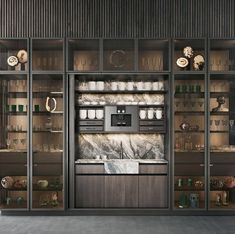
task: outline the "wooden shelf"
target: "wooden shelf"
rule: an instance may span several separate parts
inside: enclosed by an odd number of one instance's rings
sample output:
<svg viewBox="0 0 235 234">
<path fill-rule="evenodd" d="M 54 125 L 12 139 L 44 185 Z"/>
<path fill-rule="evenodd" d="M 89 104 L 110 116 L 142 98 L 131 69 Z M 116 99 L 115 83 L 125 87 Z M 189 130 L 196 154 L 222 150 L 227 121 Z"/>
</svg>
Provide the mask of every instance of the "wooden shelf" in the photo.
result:
<svg viewBox="0 0 235 234">
<path fill-rule="evenodd" d="M 131 91 L 127 90 L 105 90 L 101 91 L 97 90 L 76 90 L 75 89 L 76 93 L 81 94 L 147 94 L 145 93 L 150 94 L 162 94 L 162 95 L 167 93 L 167 91 L 165 90 L 135 90 Z"/>
<path fill-rule="evenodd" d="M 175 111 L 175 115 L 203 115 L 206 113 L 203 111 Z"/>
</svg>

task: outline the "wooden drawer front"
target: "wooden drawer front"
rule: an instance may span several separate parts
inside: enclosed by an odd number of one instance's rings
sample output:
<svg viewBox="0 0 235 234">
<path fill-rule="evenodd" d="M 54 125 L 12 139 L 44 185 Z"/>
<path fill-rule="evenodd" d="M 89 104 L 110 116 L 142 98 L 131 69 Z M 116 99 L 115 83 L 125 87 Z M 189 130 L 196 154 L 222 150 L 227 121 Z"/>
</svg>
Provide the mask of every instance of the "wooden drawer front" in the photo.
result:
<svg viewBox="0 0 235 234">
<path fill-rule="evenodd" d="M 167 176 L 139 176 L 139 207 L 142 208 L 166 208 L 168 207 L 168 203 L 167 182 Z"/>
<path fill-rule="evenodd" d="M 84 132 L 94 132 L 103 131 L 103 126 L 80 126 L 79 129 L 79 131 Z"/>
<path fill-rule="evenodd" d="M 140 120 L 139 125 L 144 126 L 163 126 L 164 125 L 164 121 L 162 120 L 154 120 L 156 121 L 152 120 L 154 121 L 144 120 Z"/>
<path fill-rule="evenodd" d="M 234 176 L 235 174 L 235 164 L 211 164 L 214 165 L 210 167 L 210 175 L 213 176 Z"/>
<path fill-rule="evenodd" d="M 108 208 L 129 208 L 138 207 L 138 176 L 105 176 L 105 207 Z"/>
<path fill-rule="evenodd" d="M 100 208 L 104 207 L 104 176 L 82 175 L 78 176 L 76 176 L 76 186 L 75 203 L 76 208 Z"/>
<path fill-rule="evenodd" d="M 103 121 L 101 120 L 96 120 L 92 121 L 94 120 L 89 121 L 83 120 L 85 121 L 79 121 L 79 125 L 82 126 L 102 126 L 103 125 Z"/>
<path fill-rule="evenodd" d="M 217 164 L 223 163 L 221 164 L 226 163 L 230 163 L 235 164 L 235 160 L 234 153 L 229 153 L 225 152 L 227 153 L 211 153 L 210 158 L 210 160 L 212 164 L 215 163 L 219 163 Z"/>
<path fill-rule="evenodd" d="M 34 153 L 33 157 L 34 161 L 34 163 L 56 163 L 58 164 L 63 163 L 63 153 L 49 153 L 49 155 L 46 153 Z"/>
<path fill-rule="evenodd" d="M 147 132 L 156 131 L 164 131 L 165 130 L 164 126 L 140 126 L 140 131 L 146 132 L 145 131 Z"/>
<path fill-rule="evenodd" d="M 1 153 L 0 156 L 0 163 L 20 163 L 24 164 L 27 163 L 27 153 Z"/>
<path fill-rule="evenodd" d="M 62 164 L 38 164 L 34 163 L 33 166 L 33 175 L 36 176 L 48 176 L 46 175 L 51 176 L 49 175 L 54 176 L 58 176 L 63 174 L 63 171 Z"/>
<path fill-rule="evenodd" d="M 1 164 L 0 167 L 0 175 L 1 177 L 6 176 L 26 176 L 27 174 L 27 164 Z"/>
<path fill-rule="evenodd" d="M 140 174 L 167 174 L 168 172 L 168 166 L 167 164 L 165 165 L 166 164 L 162 165 L 151 165 L 147 164 L 149 165 L 140 165 Z"/>
<path fill-rule="evenodd" d="M 77 168 L 75 168 L 76 174 L 104 174 L 104 167 L 103 163 L 102 165 L 96 165 L 92 164 L 94 165 L 78 165 L 74 166 Z"/>
<path fill-rule="evenodd" d="M 186 176 L 184 175 L 191 176 L 204 176 L 205 172 L 204 174 L 205 166 L 202 164 L 175 164 L 175 175 L 178 176 Z"/>
</svg>

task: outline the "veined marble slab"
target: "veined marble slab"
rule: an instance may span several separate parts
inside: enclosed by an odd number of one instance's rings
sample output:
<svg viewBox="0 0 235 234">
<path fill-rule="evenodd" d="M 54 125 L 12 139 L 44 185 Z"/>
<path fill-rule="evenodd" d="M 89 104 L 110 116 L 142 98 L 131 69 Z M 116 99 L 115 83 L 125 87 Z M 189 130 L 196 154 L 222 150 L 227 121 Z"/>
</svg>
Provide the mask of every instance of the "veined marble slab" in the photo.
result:
<svg viewBox="0 0 235 234">
<path fill-rule="evenodd" d="M 164 135 L 156 134 L 80 134 L 79 136 L 76 153 L 77 153 L 79 159 L 95 159 L 97 155 L 104 155 L 108 157 L 108 159 L 164 159 Z"/>
<path fill-rule="evenodd" d="M 108 161 L 104 162 L 104 164 L 105 172 L 108 174 L 138 174 L 139 172 L 139 163 L 138 161 L 126 160 L 111 160 L 113 161 Z"/>
</svg>

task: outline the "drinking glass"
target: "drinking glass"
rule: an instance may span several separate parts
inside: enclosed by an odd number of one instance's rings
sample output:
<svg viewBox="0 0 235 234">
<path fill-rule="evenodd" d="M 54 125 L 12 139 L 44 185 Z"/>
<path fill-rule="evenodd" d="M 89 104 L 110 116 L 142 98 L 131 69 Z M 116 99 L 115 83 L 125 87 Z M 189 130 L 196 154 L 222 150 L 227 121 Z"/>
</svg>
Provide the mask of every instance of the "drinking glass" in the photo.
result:
<svg viewBox="0 0 235 234">
<path fill-rule="evenodd" d="M 6 140 L 7 149 L 10 149 L 11 140 L 9 139 Z"/>
<path fill-rule="evenodd" d="M 212 131 L 213 125 L 213 120 L 210 120 L 210 128 Z"/>
<path fill-rule="evenodd" d="M 14 139 L 12 140 L 14 147 L 14 149 L 16 149 L 19 141 L 18 139 Z"/>
<path fill-rule="evenodd" d="M 220 120 L 215 120 L 215 125 L 217 129 L 217 131 L 218 131 L 220 123 Z"/>
<path fill-rule="evenodd" d="M 229 120 L 230 129 L 232 130 L 234 125 L 234 120 Z"/>
</svg>

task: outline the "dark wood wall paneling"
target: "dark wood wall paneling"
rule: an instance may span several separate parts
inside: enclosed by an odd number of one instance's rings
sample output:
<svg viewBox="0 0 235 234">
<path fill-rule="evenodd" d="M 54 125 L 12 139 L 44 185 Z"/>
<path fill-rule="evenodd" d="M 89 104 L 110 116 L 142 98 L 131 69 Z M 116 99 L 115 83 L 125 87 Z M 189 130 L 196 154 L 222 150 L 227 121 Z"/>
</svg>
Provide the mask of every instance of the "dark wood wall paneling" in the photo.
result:
<svg viewBox="0 0 235 234">
<path fill-rule="evenodd" d="M 29 21 L 28 12 L 28 0 L 0 0 L 0 37 L 28 37 L 29 33 L 28 32 L 28 19 Z"/>
<path fill-rule="evenodd" d="M 60 0 L 29 0 L 29 12 L 30 22 L 29 33 L 30 37 L 63 37 L 65 34 L 65 27 L 64 29 L 65 21 L 65 3 L 68 1 Z"/>
<path fill-rule="evenodd" d="M 175 37 L 206 37 L 207 35 L 207 1 L 205 0 L 175 0 L 172 7 L 172 16 L 173 14 L 172 21 L 172 36 Z M 207 0 L 210 1 L 212 0 Z"/>
<path fill-rule="evenodd" d="M 222 37 L 226 37 L 230 38 L 235 37 L 235 1 L 233 0 L 208 0 L 208 29 L 208 36 L 211 37 L 218 38 Z"/>
<path fill-rule="evenodd" d="M 66 36 L 70 37 L 91 38 L 99 37 L 132 38 L 134 37 L 143 38 L 187 37 L 235 37 L 235 0 L 66 0 L 0 0 L 0 37 L 62 37 Z"/>
<path fill-rule="evenodd" d="M 148 37 L 169 37 L 169 25 L 170 7 L 169 0 L 96 0 L 70 0 L 69 2 L 67 14 L 68 24 L 68 37 L 92 37 L 119 38 Z"/>
</svg>

